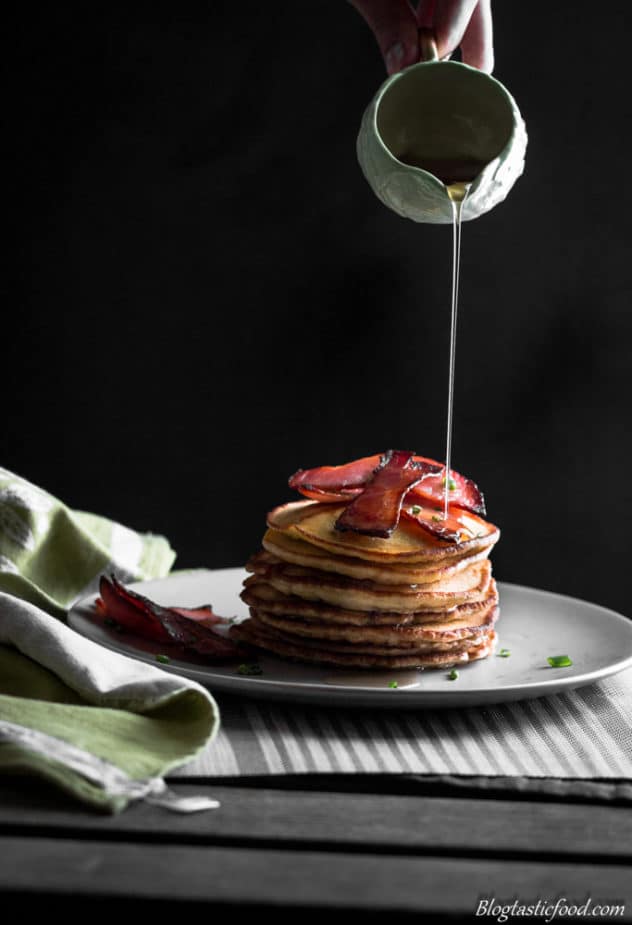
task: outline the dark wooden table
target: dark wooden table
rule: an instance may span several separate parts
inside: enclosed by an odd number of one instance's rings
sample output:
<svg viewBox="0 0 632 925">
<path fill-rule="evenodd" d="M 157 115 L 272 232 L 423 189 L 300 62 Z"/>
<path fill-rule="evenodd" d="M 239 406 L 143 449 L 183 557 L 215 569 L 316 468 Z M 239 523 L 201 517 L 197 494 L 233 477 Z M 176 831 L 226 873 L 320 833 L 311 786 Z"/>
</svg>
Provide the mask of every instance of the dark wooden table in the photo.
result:
<svg viewBox="0 0 632 925">
<path fill-rule="evenodd" d="M 274 910 L 275 921 L 289 919 L 300 910 L 301 921 L 331 909 L 370 916 L 432 913 L 437 917 L 473 918 L 480 899 L 495 897 L 498 903 L 552 901 L 561 897 L 576 903 L 626 904 L 625 914 L 614 921 L 632 921 L 632 806 L 600 805 L 589 801 L 522 796 L 510 799 L 472 789 L 459 791 L 402 777 L 308 777 L 224 780 L 171 779 L 173 789 L 186 793 L 210 793 L 221 801 L 221 809 L 184 816 L 145 804 L 135 804 L 118 816 L 97 815 L 42 782 L 11 777 L 0 778 L 0 887 L 4 901 L 18 899 L 25 914 L 41 907 L 48 912 L 101 908 L 177 912 L 244 908 Z M 498 921 L 490 915 L 479 920 Z"/>
</svg>

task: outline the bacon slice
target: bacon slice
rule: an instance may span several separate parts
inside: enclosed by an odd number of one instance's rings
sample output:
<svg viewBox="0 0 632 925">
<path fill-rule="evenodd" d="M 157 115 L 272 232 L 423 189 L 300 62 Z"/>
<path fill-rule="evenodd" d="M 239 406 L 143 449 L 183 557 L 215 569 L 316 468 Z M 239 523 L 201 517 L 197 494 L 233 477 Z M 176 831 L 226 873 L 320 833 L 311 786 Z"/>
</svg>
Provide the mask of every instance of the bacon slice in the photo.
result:
<svg viewBox="0 0 632 925">
<path fill-rule="evenodd" d="M 389 450 L 382 458 L 380 465 L 362 492 L 350 502 L 335 523 L 335 529 L 342 531 L 352 531 L 367 535 L 388 538 L 398 525 L 403 500 L 408 491 L 428 474 L 429 464 L 413 462 L 413 452 Z M 434 472 L 434 466 L 430 471 Z"/>
<path fill-rule="evenodd" d="M 129 631 L 145 638 L 163 642 L 172 642 L 171 637 L 154 610 L 149 600 L 128 590 L 112 575 L 110 580 L 102 575 L 99 584 L 102 606 L 98 605 L 101 613 Z"/>
<path fill-rule="evenodd" d="M 302 495 L 309 499 L 325 503 L 332 503 L 349 501 L 358 496 L 364 489 L 360 488 L 346 489 L 325 491 L 319 489 L 312 485 L 308 485 L 298 489 Z"/>
<path fill-rule="evenodd" d="M 458 518 L 458 514 L 449 511 L 446 520 L 443 516 L 443 508 L 429 507 L 423 507 L 417 504 L 409 505 L 407 496 L 405 504 L 402 508 L 401 513 L 402 518 L 415 523 L 434 538 L 453 544 L 457 544 L 464 540 L 470 539 L 472 535 L 470 530 L 463 525 Z"/>
<path fill-rule="evenodd" d="M 211 626 L 221 624 L 225 624 L 228 622 L 226 618 L 220 616 L 214 612 L 211 605 L 205 605 L 195 608 L 187 608 L 171 606 L 169 609 L 186 618 L 206 626 Z"/>
<path fill-rule="evenodd" d="M 347 501 L 357 497 L 366 486 L 379 466 L 382 457 L 374 454 L 340 466 L 326 466 L 297 471 L 289 480 L 289 485 L 305 496 L 321 502 Z M 411 489 L 405 503 L 421 503 L 442 504 L 444 499 L 445 466 L 434 459 L 415 455 L 412 460 L 429 466 L 428 475 Z M 449 505 L 483 516 L 486 512 L 483 495 L 472 480 L 451 469 L 450 481 L 455 487 L 449 491 Z"/>
<path fill-rule="evenodd" d="M 226 637 L 220 635 L 213 629 L 213 625 L 231 621 L 214 613 L 209 605 L 199 608 L 164 607 L 127 588 L 112 575 L 109 580 L 105 575 L 101 577 L 99 586 L 101 601 L 96 603 L 99 611 L 129 631 L 148 639 L 179 646 L 215 660 L 242 656 L 246 651 Z"/>
<path fill-rule="evenodd" d="M 448 483 L 448 498 L 449 506 L 466 510 L 481 516 L 485 516 L 486 512 L 483 496 L 476 483 L 452 469 Z M 443 505 L 444 501 L 446 470 L 444 465 L 439 465 L 436 461 L 415 456 L 415 461 L 425 461 L 439 466 L 439 472 L 429 475 L 420 483 L 413 487 L 405 502 L 418 503 L 429 502 Z"/>
<path fill-rule="evenodd" d="M 361 458 L 352 462 L 337 466 L 323 466 L 304 470 L 300 469 L 290 477 L 288 485 L 306 496 L 321 501 L 332 501 L 347 500 L 356 496 L 367 484 L 376 470 L 381 464 L 383 457 L 378 454 Z"/>
</svg>

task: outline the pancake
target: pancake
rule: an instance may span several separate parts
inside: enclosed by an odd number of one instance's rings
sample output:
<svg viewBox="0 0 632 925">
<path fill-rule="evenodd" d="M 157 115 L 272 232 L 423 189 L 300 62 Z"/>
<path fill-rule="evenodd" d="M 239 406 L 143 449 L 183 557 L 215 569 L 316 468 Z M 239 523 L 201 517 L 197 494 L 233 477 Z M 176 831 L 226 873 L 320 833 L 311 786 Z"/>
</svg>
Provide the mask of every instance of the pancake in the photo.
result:
<svg viewBox="0 0 632 925">
<path fill-rule="evenodd" d="M 322 548 L 311 544 L 304 540 L 270 527 L 265 534 L 262 541 L 263 548 L 280 559 L 290 563 L 332 572 L 361 580 L 371 580 L 381 584 L 424 584 L 443 580 L 474 563 L 487 557 L 489 549 L 487 548 L 469 555 L 465 554 L 446 565 L 434 560 L 421 564 L 379 563 L 347 556 L 335 555 Z"/>
<path fill-rule="evenodd" d="M 369 560 L 383 564 L 391 562 L 424 563 L 448 562 L 473 553 L 491 549 L 500 536 L 499 528 L 468 512 L 460 512 L 462 522 L 473 532 L 473 538 L 462 542 L 453 544 L 435 539 L 412 523 L 401 521 L 392 535 L 388 539 L 349 532 L 341 532 L 335 529 L 335 523 L 345 506 L 340 504 L 327 504 L 311 501 L 300 501 L 287 504 L 273 510 L 268 516 L 268 526 L 326 550 L 334 554 Z"/>
<path fill-rule="evenodd" d="M 497 596 L 493 595 L 486 606 L 477 614 L 447 624 L 439 620 L 433 624 L 419 625 L 370 626 L 337 625 L 306 621 L 275 615 L 253 608 L 251 612 L 260 622 L 281 632 L 287 637 L 298 636 L 316 640 L 318 644 L 333 642 L 348 642 L 355 648 L 368 644 L 372 646 L 410 648 L 426 650 L 450 648 L 464 640 L 478 636 L 488 631 L 498 617 Z"/>
<path fill-rule="evenodd" d="M 475 563 L 443 582 L 417 586 L 411 585 L 379 585 L 373 582 L 362 581 L 276 561 L 268 554 L 258 554 L 250 559 L 246 567 L 263 577 L 273 587 L 288 595 L 294 594 L 306 600 L 318 600 L 351 610 L 370 611 L 390 611 L 406 613 L 419 610 L 439 610 L 452 609 L 460 605 L 485 599 L 491 580 L 491 565 L 487 559 Z"/>
<path fill-rule="evenodd" d="M 352 647 L 347 651 L 340 651 L 328 648 L 315 648 L 302 642 L 287 640 L 259 622 L 252 618 L 231 628 L 231 636 L 239 641 L 265 650 L 288 659 L 300 662 L 331 665 L 345 668 L 379 669 L 430 668 L 446 668 L 471 662 L 488 656 L 493 650 L 497 641 L 496 633 L 492 630 L 477 640 L 469 640 L 453 650 L 440 652 L 432 651 L 385 655 L 374 652 L 356 652 Z"/>
<path fill-rule="evenodd" d="M 415 611 L 408 613 L 398 613 L 386 611 L 355 611 L 313 600 L 305 600 L 295 595 L 285 595 L 254 574 L 245 581 L 241 596 L 244 602 L 258 610 L 274 615 L 295 617 L 299 619 L 310 621 L 361 626 L 388 625 L 420 625 L 436 623 L 439 618 L 446 623 L 471 618 L 489 605 L 490 596 L 479 602 L 471 602 L 443 611 Z M 494 599 L 498 598 L 494 587 Z"/>
</svg>

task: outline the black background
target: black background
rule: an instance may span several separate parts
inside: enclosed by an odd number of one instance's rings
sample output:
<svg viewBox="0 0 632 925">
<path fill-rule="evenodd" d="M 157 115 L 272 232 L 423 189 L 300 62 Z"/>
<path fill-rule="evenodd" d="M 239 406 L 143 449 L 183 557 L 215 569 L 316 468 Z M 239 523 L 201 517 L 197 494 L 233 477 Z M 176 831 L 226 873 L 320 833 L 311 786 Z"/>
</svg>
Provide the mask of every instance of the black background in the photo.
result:
<svg viewBox="0 0 632 925">
<path fill-rule="evenodd" d="M 302 5 L 290 1 L 271 4 L 181 4 L 167 15 L 150 5 L 125 11 L 62 5 L 38 14 L 24 6 L 11 36 L 8 81 L 14 106 L 8 150 L 16 162 L 5 174 L 6 195 L 18 203 L 10 229 L 17 242 L 16 289 L 4 305 L 2 463 L 75 506 L 168 536 L 178 553 L 176 567 L 240 565 L 259 544 L 266 509 L 292 497 L 286 478 L 299 467 L 339 463 L 394 446 L 441 458 L 444 450 L 451 244 L 449 228 L 415 224 L 390 213 L 372 194 L 355 160 L 355 140 L 362 112 L 386 74 L 375 40 L 358 13 L 342 0 Z M 489 518 L 504 531 L 493 557 L 498 578 L 584 597 L 629 613 L 627 561 L 630 544 L 630 256 L 628 242 L 630 188 L 629 3 L 608 3 L 608 22 L 596 21 L 594 3 L 547 4 L 495 3 L 496 75 L 516 97 L 529 131 L 526 171 L 502 205 L 464 228 L 453 466 L 476 480 L 486 494 Z"/>
</svg>

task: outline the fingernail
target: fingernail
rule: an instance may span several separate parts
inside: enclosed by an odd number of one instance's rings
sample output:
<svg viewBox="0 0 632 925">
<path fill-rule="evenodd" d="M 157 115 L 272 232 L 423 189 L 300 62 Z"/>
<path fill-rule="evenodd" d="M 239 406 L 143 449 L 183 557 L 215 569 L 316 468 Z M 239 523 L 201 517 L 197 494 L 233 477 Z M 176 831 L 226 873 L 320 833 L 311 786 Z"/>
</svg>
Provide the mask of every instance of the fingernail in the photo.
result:
<svg viewBox="0 0 632 925">
<path fill-rule="evenodd" d="M 398 41 L 389 48 L 384 56 L 388 74 L 390 75 L 402 69 L 401 68 L 404 57 L 404 46 L 402 42 Z"/>
</svg>

